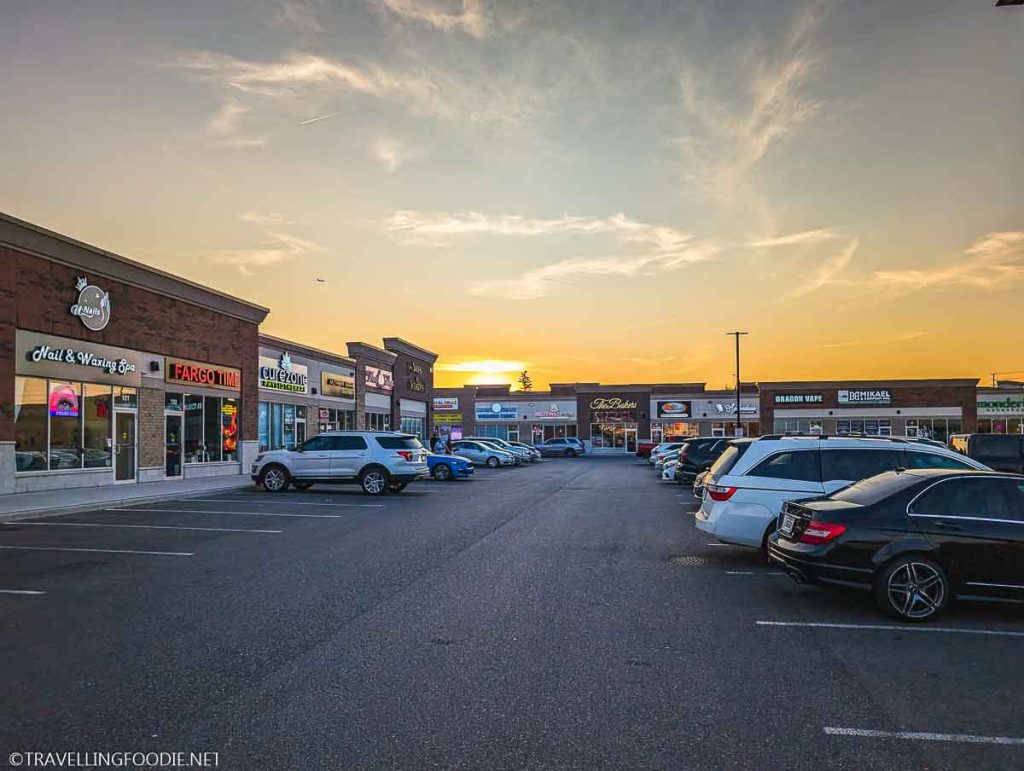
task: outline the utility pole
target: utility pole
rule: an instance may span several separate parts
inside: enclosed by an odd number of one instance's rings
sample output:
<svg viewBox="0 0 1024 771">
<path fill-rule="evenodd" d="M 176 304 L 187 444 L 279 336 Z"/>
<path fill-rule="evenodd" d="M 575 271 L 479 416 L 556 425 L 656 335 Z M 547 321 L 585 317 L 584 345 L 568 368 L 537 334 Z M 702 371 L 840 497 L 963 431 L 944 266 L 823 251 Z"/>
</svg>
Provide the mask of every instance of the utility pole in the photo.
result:
<svg viewBox="0 0 1024 771">
<path fill-rule="evenodd" d="M 736 429 L 742 429 L 741 416 L 741 386 L 740 363 L 740 336 L 750 334 L 746 331 L 736 330 L 725 333 L 734 336 L 735 340 L 736 374 Z"/>
</svg>

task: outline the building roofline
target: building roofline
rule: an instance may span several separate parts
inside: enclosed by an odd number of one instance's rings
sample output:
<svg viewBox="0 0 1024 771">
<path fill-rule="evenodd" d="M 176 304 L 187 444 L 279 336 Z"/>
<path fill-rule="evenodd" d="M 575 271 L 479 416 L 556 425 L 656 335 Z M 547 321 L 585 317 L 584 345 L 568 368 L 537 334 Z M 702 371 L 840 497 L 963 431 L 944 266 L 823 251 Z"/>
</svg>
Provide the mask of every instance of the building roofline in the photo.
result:
<svg viewBox="0 0 1024 771">
<path fill-rule="evenodd" d="M 92 274 L 101 276 L 181 301 L 229 315 L 257 324 L 261 323 L 269 313 L 269 309 L 133 260 L 0 212 L 0 245 Z"/>
<path fill-rule="evenodd" d="M 383 340 L 385 350 L 392 351 L 399 351 L 411 355 L 416 356 L 433 364 L 437 359 L 439 355 L 422 347 L 409 342 L 399 337 L 385 337 Z"/>
<path fill-rule="evenodd" d="M 820 388 L 845 387 L 865 389 L 890 386 L 894 387 L 903 386 L 978 387 L 979 378 L 929 378 L 927 379 L 894 379 L 860 380 L 797 381 L 786 381 L 758 382 L 758 390 L 777 390 L 811 388 Z"/>
<path fill-rule="evenodd" d="M 281 347 L 291 352 L 295 352 L 310 358 L 320 359 L 354 367 L 356 363 L 354 359 L 350 357 L 281 338 L 260 332 L 259 337 L 259 344 L 269 347 Z"/>
<path fill-rule="evenodd" d="M 349 357 L 356 358 L 364 357 L 372 359 L 379 362 L 393 365 L 397 358 L 396 354 L 374 345 L 359 341 L 351 341 L 346 343 Z"/>
</svg>

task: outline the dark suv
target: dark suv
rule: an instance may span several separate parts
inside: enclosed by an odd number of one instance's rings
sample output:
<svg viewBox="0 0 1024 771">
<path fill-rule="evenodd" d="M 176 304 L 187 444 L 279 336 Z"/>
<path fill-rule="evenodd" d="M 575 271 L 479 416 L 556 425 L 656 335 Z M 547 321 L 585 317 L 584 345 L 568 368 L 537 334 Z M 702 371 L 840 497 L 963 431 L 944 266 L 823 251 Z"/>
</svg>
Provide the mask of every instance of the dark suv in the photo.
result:
<svg viewBox="0 0 1024 771">
<path fill-rule="evenodd" d="M 1024 436 L 1016 434 L 955 434 L 950 437 L 949 448 L 973 459 L 997 471 L 1016 473 L 1024 473 Z"/>
<path fill-rule="evenodd" d="M 708 469 L 725 449 L 729 439 L 724 437 L 695 437 L 688 440 L 680 450 L 677 464 L 675 468 L 675 479 L 678 484 L 692 484 L 697 476 Z"/>
</svg>

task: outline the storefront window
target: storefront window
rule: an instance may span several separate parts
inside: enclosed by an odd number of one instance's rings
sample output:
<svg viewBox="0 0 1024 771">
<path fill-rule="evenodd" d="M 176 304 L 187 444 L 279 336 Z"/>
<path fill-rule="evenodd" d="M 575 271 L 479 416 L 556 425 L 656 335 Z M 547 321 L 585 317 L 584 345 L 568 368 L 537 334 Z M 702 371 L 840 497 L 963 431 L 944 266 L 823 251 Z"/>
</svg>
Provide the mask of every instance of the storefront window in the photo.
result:
<svg viewBox="0 0 1024 771">
<path fill-rule="evenodd" d="M 822 419 L 782 419 L 774 421 L 774 433 L 778 434 L 805 435 L 819 435 L 823 433 Z M 759 427 L 757 423 L 753 423 L 748 425 L 752 432 L 756 432 Z M 747 435 L 756 435 L 756 433 L 751 433 Z"/>
<path fill-rule="evenodd" d="M 81 433 L 82 429 L 81 402 L 81 385 L 77 383 L 68 383 L 51 381 L 49 397 L 50 437 L 50 470 L 81 468 Z"/>
<path fill-rule="evenodd" d="M 221 424 L 222 458 L 226 461 L 238 461 L 238 437 L 239 433 L 238 418 L 238 400 L 231 398 L 227 398 L 222 401 L 221 412 Z"/>
<path fill-rule="evenodd" d="M 185 460 L 187 464 L 238 460 L 239 412 L 239 400 L 232 398 L 223 398 L 184 394 L 184 438 Z"/>
<path fill-rule="evenodd" d="M 390 431 L 390 415 L 379 413 L 367 412 L 365 416 L 366 430 L 386 431 Z"/>
<path fill-rule="evenodd" d="M 84 425 L 83 459 L 85 468 L 95 468 L 110 467 L 112 463 L 112 432 L 111 389 L 110 385 L 85 384 L 83 403 Z M 126 405 L 138 404 L 135 389 L 119 389 L 119 397 L 127 397 Z"/>
<path fill-rule="evenodd" d="M 259 451 L 263 452 L 270 449 L 270 416 L 269 403 L 265 402 L 259 402 L 258 407 L 258 441 Z"/>
<path fill-rule="evenodd" d="M 426 422 L 425 418 L 417 417 L 413 417 L 401 416 L 401 432 L 411 434 L 418 436 L 421 440 L 425 440 L 425 432 Z"/>
<path fill-rule="evenodd" d="M 281 447 L 290 448 L 295 446 L 296 424 L 295 406 L 289 404 L 281 405 L 282 425 Z"/>
<path fill-rule="evenodd" d="M 554 438 L 571 438 L 577 436 L 577 424 L 566 425 L 559 424 L 553 425 L 543 425 L 543 440 Z"/>
<path fill-rule="evenodd" d="M 591 425 L 591 444 L 594 449 L 615 449 L 624 450 L 626 446 L 626 434 L 627 430 L 635 432 L 637 427 L 636 423 L 599 423 Z"/>
<path fill-rule="evenodd" d="M 43 379 L 17 377 L 15 384 L 15 437 L 16 471 L 40 471 L 47 469 L 47 381 Z"/>
<path fill-rule="evenodd" d="M 207 460 L 203 452 L 203 397 L 185 394 L 184 398 L 185 410 L 184 443 L 186 463 L 199 463 Z"/>
<path fill-rule="evenodd" d="M 496 438 L 505 440 L 509 440 L 509 426 L 505 425 L 478 425 L 476 435 L 485 438 Z"/>
</svg>

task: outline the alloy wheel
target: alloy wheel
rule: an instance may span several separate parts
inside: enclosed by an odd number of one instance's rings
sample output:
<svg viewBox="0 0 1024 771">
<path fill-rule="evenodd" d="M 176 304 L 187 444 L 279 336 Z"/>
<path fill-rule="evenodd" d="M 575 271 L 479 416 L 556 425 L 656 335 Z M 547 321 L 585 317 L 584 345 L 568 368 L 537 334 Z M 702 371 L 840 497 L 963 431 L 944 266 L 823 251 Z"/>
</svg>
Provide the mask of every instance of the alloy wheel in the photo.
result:
<svg viewBox="0 0 1024 771">
<path fill-rule="evenodd" d="M 433 475 L 436 479 L 441 481 L 446 480 L 450 477 L 451 473 L 450 469 L 445 465 L 441 464 L 436 466 L 434 470 Z"/>
<path fill-rule="evenodd" d="M 887 589 L 889 601 L 893 608 L 902 616 L 909 619 L 925 619 L 939 612 L 943 606 L 947 589 L 943 575 L 931 565 L 922 562 L 910 561 L 900 566 L 892 572 L 887 583 Z"/>
<path fill-rule="evenodd" d="M 374 495 L 381 494 L 385 489 L 387 484 L 387 480 L 382 472 L 374 470 L 369 472 L 364 476 L 362 486 L 365 492 Z"/>
<path fill-rule="evenodd" d="M 287 484 L 287 478 L 285 473 L 282 469 L 274 467 L 265 472 L 263 478 L 263 484 L 265 489 L 271 492 L 278 492 L 284 489 Z"/>
</svg>

